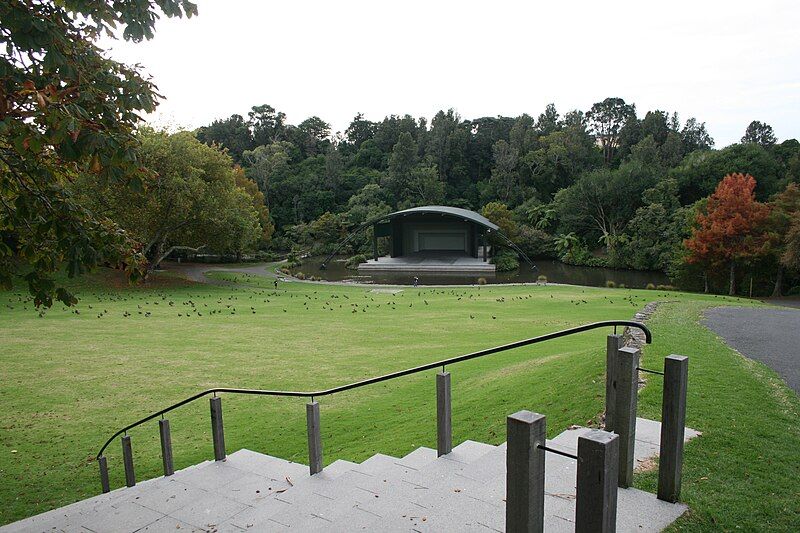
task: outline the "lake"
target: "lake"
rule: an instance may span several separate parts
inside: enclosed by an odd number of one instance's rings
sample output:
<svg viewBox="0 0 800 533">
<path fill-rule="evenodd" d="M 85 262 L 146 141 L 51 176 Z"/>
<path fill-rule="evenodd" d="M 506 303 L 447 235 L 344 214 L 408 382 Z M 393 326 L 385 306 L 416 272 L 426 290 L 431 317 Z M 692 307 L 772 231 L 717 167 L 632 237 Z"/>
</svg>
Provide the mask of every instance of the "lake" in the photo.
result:
<svg viewBox="0 0 800 533">
<path fill-rule="evenodd" d="M 533 260 L 537 268 L 533 270 L 528 265 L 522 266 L 517 271 L 498 273 L 494 275 L 484 276 L 488 284 L 505 283 L 528 283 L 537 281 L 538 276 L 543 275 L 547 277 L 548 282 L 589 286 L 605 286 L 609 280 L 618 285 L 622 284 L 631 288 L 643 288 L 649 283 L 656 285 L 666 285 L 670 283 L 668 278 L 662 271 L 643 271 L 575 266 L 549 259 Z M 360 274 L 356 271 L 347 269 L 345 263 L 347 257 L 342 256 L 331 259 L 326 270 L 320 268 L 323 257 L 304 258 L 302 266 L 298 270 L 308 276 L 312 275 L 320 279 L 330 281 L 344 281 L 364 283 L 408 285 L 413 285 L 414 273 L 380 273 Z M 427 274 L 419 275 L 419 284 L 424 285 L 452 285 L 477 284 L 478 276 L 473 274 L 461 275 L 431 275 Z"/>
</svg>

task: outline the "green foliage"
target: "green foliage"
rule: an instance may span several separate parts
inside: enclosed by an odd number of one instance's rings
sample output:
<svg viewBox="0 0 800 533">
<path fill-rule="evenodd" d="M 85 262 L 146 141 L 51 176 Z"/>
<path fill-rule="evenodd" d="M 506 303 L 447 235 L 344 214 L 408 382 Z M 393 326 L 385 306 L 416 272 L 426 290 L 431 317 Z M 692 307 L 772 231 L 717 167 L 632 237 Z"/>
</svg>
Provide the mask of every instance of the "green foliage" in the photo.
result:
<svg viewBox="0 0 800 533">
<path fill-rule="evenodd" d="M 517 255 L 510 250 L 504 250 L 492 257 L 491 262 L 496 265 L 496 270 L 499 272 L 504 272 L 517 270 L 519 267 L 519 261 Z"/>
<path fill-rule="evenodd" d="M 499 227 L 501 232 L 512 241 L 517 241 L 519 228 L 515 221 L 512 213 L 505 204 L 498 202 L 491 202 L 483 207 L 481 214 Z M 490 233 L 490 238 L 493 244 L 498 245 L 505 242 L 497 238 L 492 238 Z"/>
<path fill-rule="evenodd" d="M 54 297 L 69 305 L 75 302 L 69 291 L 53 282 L 51 274 L 64 266 L 71 277 L 104 263 L 126 268 L 133 278 L 141 274 L 142 259 L 133 240 L 107 217 L 78 203 L 69 189 L 69 183 L 88 175 L 119 188 L 140 187 L 143 173 L 136 154 L 137 142 L 133 134 L 142 114 L 155 110 L 159 96 L 138 69 L 109 59 L 94 43 L 100 35 L 114 36 L 113 29 L 122 28 L 123 39 L 135 41 L 152 38 L 155 22 L 161 13 L 169 18 L 196 15 L 196 6 L 185 0 L 134 0 L 124 3 L 103 1 L 37 2 L 10 0 L 0 3 L 0 31 L 4 45 L 0 59 L 0 280 L 0 286 L 9 287 L 14 277 L 23 274 L 38 305 L 50 306 Z"/>
<path fill-rule="evenodd" d="M 142 252 L 149 261 L 152 270 L 173 250 L 184 248 L 238 256 L 255 248 L 267 236 L 260 224 L 260 217 L 269 222 L 269 213 L 260 213 L 257 204 L 264 201 L 253 196 L 258 191 L 245 189 L 247 181 L 234 166 L 229 156 L 218 149 L 201 143 L 189 131 L 170 134 L 143 128 L 138 132 L 140 163 L 153 170 L 144 178 L 142 190 L 138 191 L 120 188 L 91 174 L 82 175 L 75 183 L 75 191 L 82 199 L 82 203 L 96 210 L 103 209 L 113 221 L 142 243 Z"/>
<path fill-rule="evenodd" d="M 358 265 L 362 263 L 366 263 L 368 259 L 365 255 L 361 254 L 357 254 L 347 259 L 346 264 L 345 263 L 346 268 L 354 270 L 357 269 Z"/>
<path fill-rule="evenodd" d="M 748 126 L 741 140 L 742 144 L 751 143 L 758 144 L 762 146 L 767 147 L 774 145 L 776 142 L 776 138 L 773 129 L 770 125 L 757 121 L 752 121 Z"/>
<path fill-rule="evenodd" d="M 781 178 L 781 169 L 778 161 L 763 147 L 757 144 L 741 144 L 730 146 L 720 150 L 697 151 L 688 155 L 677 168 L 671 171 L 670 175 L 678 181 L 681 203 L 685 205 L 692 203 L 711 194 L 724 176 L 731 173 L 743 173 L 753 175 L 757 180 L 756 196 L 761 202 L 778 191 Z"/>
</svg>

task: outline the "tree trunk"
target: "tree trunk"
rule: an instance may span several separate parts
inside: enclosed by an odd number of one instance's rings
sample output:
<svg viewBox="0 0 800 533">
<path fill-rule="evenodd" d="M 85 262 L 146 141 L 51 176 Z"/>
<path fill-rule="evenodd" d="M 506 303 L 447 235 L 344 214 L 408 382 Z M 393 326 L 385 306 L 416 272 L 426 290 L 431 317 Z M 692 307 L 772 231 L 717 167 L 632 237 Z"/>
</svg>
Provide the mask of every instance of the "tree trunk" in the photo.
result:
<svg viewBox="0 0 800 533">
<path fill-rule="evenodd" d="M 709 292 L 708 276 L 707 272 L 704 272 L 703 274 L 704 288 L 704 293 L 708 294 Z"/>
<path fill-rule="evenodd" d="M 779 264 L 778 267 L 777 275 L 772 296 L 773 297 L 780 297 L 782 294 L 782 285 L 784 272 L 783 265 Z"/>
<path fill-rule="evenodd" d="M 735 263 L 733 260 L 730 264 L 730 275 L 729 296 L 735 296 L 736 292 L 736 288 L 735 267 Z"/>
<path fill-rule="evenodd" d="M 146 273 L 146 277 L 150 275 L 160 264 L 162 261 L 174 251 L 178 250 L 182 250 L 191 251 L 196 253 L 202 250 L 207 245 L 201 245 L 200 247 L 194 248 L 187 246 L 173 246 L 169 248 L 166 252 L 162 252 L 162 248 L 159 248 L 159 252 L 155 260 L 152 261 L 149 266 Z"/>
</svg>

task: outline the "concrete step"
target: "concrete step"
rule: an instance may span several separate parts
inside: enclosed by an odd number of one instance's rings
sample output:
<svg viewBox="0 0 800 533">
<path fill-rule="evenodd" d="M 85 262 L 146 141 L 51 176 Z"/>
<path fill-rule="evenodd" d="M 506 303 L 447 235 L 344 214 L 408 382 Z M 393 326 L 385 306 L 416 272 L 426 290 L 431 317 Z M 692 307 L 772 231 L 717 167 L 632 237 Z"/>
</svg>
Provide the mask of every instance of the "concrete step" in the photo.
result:
<svg viewBox="0 0 800 533">
<path fill-rule="evenodd" d="M 503 531 L 505 515 L 506 443 L 496 446 L 467 440 L 454 447 L 451 453 L 438 458 L 436 450 L 421 447 L 401 458 L 377 454 L 359 464 L 338 459 L 318 474 L 310 477 L 307 466 L 248 450 L 237 451 L 221 462 L 207 461 L 176 472 L 173 476 L 146 481 L 0 528 L 4 531 L 172 531 L 176 530 L 231 532 L 254 531 Z M 546 531 L 574 531 L 576 460 L 550 453 L 546 455 L 545 501 Z M 634 489 L 618 490 L 618 531 L 660 531 L 686 511 L 686 505 L 661 502 L 652 494 Z M 657 455 L 660 423 L 638 418 L 635 456 L 640 462 Z M 575 454 L 578 437 L 589 430 L 575 427 L 547 442 L 549 446 Z M 693 430 L 686 430 L 686 440 L 699 434 Z"/>
</svg>

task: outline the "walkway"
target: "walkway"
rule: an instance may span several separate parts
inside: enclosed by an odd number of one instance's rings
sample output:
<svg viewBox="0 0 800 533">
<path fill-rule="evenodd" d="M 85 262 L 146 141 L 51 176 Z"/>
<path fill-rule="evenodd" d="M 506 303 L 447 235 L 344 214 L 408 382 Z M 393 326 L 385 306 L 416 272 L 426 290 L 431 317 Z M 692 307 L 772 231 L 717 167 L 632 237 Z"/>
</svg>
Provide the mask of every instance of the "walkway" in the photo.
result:
<svg viewBox="0 0 800 533">
<path fill-rule="evenodd" d="M 747 357 L 762 362 L 778 372 L 790 387 L 800 394 L 800 310 L 787 308 L 754 308 L 720 307 L 707 310 L 705 314 L 705 325 L 719 335 L 732 347 Z"/>
</svg>

